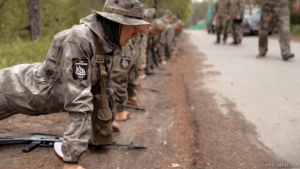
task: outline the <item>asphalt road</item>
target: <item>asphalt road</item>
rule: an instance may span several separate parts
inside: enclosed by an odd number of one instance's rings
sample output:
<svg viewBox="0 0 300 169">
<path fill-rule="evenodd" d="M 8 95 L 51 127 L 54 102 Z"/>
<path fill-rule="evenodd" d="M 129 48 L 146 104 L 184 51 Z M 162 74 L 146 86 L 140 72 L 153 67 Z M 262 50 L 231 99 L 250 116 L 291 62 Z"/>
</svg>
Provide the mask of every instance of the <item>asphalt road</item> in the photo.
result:
<svg viewBox="0 0 300 169">
<path fill-rule="evenodd" d="M 237 47 L 229 45 L 214 45 L 213 43 L 216 39 L 215 35 L 209 35 L 204 31 L 187 31 L 193 44 L 200 50 L 207 56 L 205 72 L 209 75 L 205 80 L 205 85 L 210 92 L 214 93 L 214 97 L 224 116 L 228 111 L 224 105 L 228 100 L 236 105 L 236 110 L 252 125 L 254 125 L 258 134 L 258 138 L 264 145 L 272 150 L 277 155 L 281 158 L 289 162 L 300 163 L 300 134 L 299 132 L 300 126 L 300 43 L 291 42 L 292 51 L 296 54 L 295 58 L 289 61 L 283 61 L 281 58 L 278 40 L 274 39 L 269 39 L 269 51 L 266 58 L 258 59 L 255 57 L 258 53 L 258 36 L 252 36 L 244 37 L 243 44 Z M 229 36 L 228 43 L 233 40 Z"/>
</svg>

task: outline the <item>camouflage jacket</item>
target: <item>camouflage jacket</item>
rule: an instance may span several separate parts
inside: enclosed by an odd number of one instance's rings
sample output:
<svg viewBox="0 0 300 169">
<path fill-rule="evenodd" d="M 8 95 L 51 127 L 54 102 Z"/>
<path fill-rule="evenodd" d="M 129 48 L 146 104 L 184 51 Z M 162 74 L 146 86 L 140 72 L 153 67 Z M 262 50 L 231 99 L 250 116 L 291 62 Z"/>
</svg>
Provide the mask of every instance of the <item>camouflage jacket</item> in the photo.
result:
<svg viewBox="0 0 300 169">
<path fill-rule="evenodd" d="M 127 45 L 123 47 L 122 57 L 114 57 L 114 63 L 111 75 L 111 84 L 114 91 L 115 100 L 116 104 L 116 112 L 120 112 L 124 111 L 125 107 L 126 106 L 124 106 L 128 96 L 128 94 L 131 98 L 134 94 L 133 90 L 135 89 L 136 85 L 135 78 L 136 80 L 137 68 L 136 70 L 137 64 L 137 57 L 135 49 L 135 47 L 132 40 L 127 44 Z"/>
<path fill-rule="evenodd" d="M 262 5 L 267 5 L 271 6 L 278 7 L 288 6 L 289 4 L 289 0 L 262 0 Z M 258 0 L 251 0 L 251 5 L 255 6 L 256 5 L 257 5 Z M 293 0 L 294 4 L 300 4 L 300 0 Z"/>
<path fill-rule="evenodd" d="M 166 33 L 167 47 L 166 45 L 167 49 L 167 53 L 168 52 L 170 56 L 173 56 L 175 44 L 175 40 L 176 30 L 174 26 L 170 24 L 170 25 L 167 26 Z"/>
<path fill-rule="evenodd" d="M 245 17 L 244 16 L 245 6 L 246 0 L 232 0 L 231 3 L 231 8 L 230 13 L 231 19 L 234 19 L 238 16 L 236 15 L 240 15 L 241 18 Z"/>
<path fill-rule="evenodd" d="M 1 83 L 1 89 L 9 103 L 10 108 L 14 111 L 29 115 L 33 115 L 53 113 L 64 111 L 69 112 L 69 124 L 65 133 L 62 148 L 65 162 L 77 162 L 82 154 L 87 148 L 88 144 L 88 140 L 91 136 L 91 126 L 89 118 L 89 114 L 93 111 L 93 106 L 92 102 L 93 96 L 91 89 L 98 84 L 100 77 L 99 67 L 95 61 L 96 43 L 97 39 L 102 45 L 104 53 L 114 53 L 111 55 L 106 55 L 105 61 L 108 75 L 111 71 L 113 55 L 117 55 L 122 51 L 118 45 L 113 48 L 112 44 L 105 40 L 105 35 L 101 24 L 97 19 L 97 14 L 92 14 L 80 20 L 80 25 L 74 25 L 71 29 L 65 30 L 55 35 L 53 42 L 48 52 L 44 63 L 24 64 L 19 65 L 1 70 L 0 73 L 2 78 Z M 109 87 L 109 76 L 106 79 L 106 86 Z"/>
<path fill-rule="evenodd" d="M 218 16 L 222 17 L 226 17 L 230 15 L 231 1 L 232 0 L 218 0 L 216 3 L 214 11 L 214 16 L 218 17 Z"/>
</svg>

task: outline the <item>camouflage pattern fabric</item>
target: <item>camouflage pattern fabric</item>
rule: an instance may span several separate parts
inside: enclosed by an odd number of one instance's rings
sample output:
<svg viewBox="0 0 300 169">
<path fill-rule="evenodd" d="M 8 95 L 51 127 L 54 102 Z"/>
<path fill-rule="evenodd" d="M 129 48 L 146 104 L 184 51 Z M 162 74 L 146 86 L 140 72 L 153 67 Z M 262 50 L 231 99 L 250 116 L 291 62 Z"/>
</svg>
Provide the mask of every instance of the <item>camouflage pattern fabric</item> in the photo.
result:
<svg viewBox="0 0 300 169">
<path fill-rule="evenodd" d="M 139 75 L 144 75 L 145 73 L 146 66 L 147 62 L 147 56 L 146 52 L 148 51 L 146 51 L 148 40 L 148 34 L 146 33 L 142 35 L 141 41 L 140 46 L 141 44 L 141 51 L 138 65 Z"/>
<path fill-rule="evenodd" d="M 238 24 L 233 22 L 233 20 L 231 20 L 231 24 L 232 36 L 234 41 L 237 42 L 241 43 L 243 38 L 243 30 L 242 25 L 243 27 L 242 23 Z"/>
<path fill-rule="evenodd" d="M 69 112 L 69 124 L 65 133 L 62 148 L 64 155 L 64 161 L 77 162 L 82 154 L 86 149 L 88 144 L 88 140 L 91 136 L 91 127 L 89 116 L 94 107 L 92 103 L 93 95 L 90 90 L 99 82 L 100 78 L 99 66 L 96 64 L 94 54 L 96 51 L 95 41 L 100 40 L 105 53 L 111 53 L 114 47 L 104 39 L 104 31 L 101 25 L 97 20 L 97 14 L 92 14 L 81 20 L 80 25 L 76 25 L 69 29 L 58 33 L 55 37 L 52 45 L 49 50 L 44 63 L 22 64 L 12 67 L 0 70 L 1 80 L 0 94 L 1 112 L 0 117 L 8 117 L 8 113 L 16 114 L 17 112 L 28 115 L 36 115 L 54 113 L 64 111 Z M 106 65 L 108 73 L 110 75 L 113 60 L 113 56 L 106 55 Z M 113 54 L 117 55 L 121 52 L 121 48 L 117 46 Z M 109 90 L 109 78 L 106 78 L 106 84 Z M 108 92 L 109 96 L 114 92 Z"/>
<path fill-rule="evenodd" d="M 262 0 L 262 6 L 266 6 L 265 5 L 272 7 L 281 7 L 288 6 L 289 4 L 289 0 Z M 257 5 L 258 0 L 252 0 L 250 1 L 253 6 Z M 300 4 L 300 0 L 294 0 L 294 2 L 293 0 L 294 4 Z"/>
<path fill-rule="evenodd" d="M 227 37 L 227 33 L 228 23 L 227 17 L 230 16 L 231 2 L 231 0 L 218 0 L 215 6 L 214 14 L 216 21 L 216 27 L 217 41 L 220 42 L 221 36 L 220 38 L 222 31 L 223 33 L 223 41 L 226 41 Z"/>
<path fill-rule="evenodd" d="M 216 27 L 217 41 L 220 42 L 222 32 L 223 34 L 223 41 L 226 41 L 227 39 L 228 33 L 227 28 L 228 30 L 228 22 L 227 17 L 219 16 L 216 19 Z"/>
<path fill-rule="evenodd" d="M 114 64 L 112 69 L 111 78 L 111 85 L 114 91 L 115 100 L 116 104 L 116 110 L 117 112 L 121 112 L 125 110 L 125 103 L 128 97 L 128 84 L 134 83 L 136 83 L 131 81 L 135 81 L 136 77 L 135 78 L 137 62 L 137 57 L 132 40 L 123 48 L 122 56 L 120 57 L 114 57 Z"/>
<path fill-rule="evenodd" d="M 230 13 L 231 21 L 232 35 L 235 42 L 242 42 L 243 34 L 242 23 L 240 24 L 234 23 L 233 20 L 237 18 L 238 15 L 242 20 L 244 17 L 245 6 L 246 0 L 232 0 L 231 4 L 231 8 Z"/>
<path fill-rule="evenodd" d="M 279 42 L 281 50 L 281 54 L 283 57 L 287 56 L 291 53 L 290 42 L 290 18 L 289 1 L 269 0 L 264 0 L 262 4 L 261 16 L 259 34 L 259 53 L 262 54 L 266 54 L 268 50 L 268 34 L 274 20 L 276 22 L 279 28 Z M 299 4 L 299 0 L 295 0 L 294 2 L 295 4 Z M 256 4 L 256 1 L 252 0 L 252 4 Z"/>
<path fill-rule="evenodd" d="M 214 11 L 214 14 L 213 15 L 217 17 L 226 17 L 230 15 L 231 1 L 232 0 L 218 0 L 216 3 Z"/>
</svg>

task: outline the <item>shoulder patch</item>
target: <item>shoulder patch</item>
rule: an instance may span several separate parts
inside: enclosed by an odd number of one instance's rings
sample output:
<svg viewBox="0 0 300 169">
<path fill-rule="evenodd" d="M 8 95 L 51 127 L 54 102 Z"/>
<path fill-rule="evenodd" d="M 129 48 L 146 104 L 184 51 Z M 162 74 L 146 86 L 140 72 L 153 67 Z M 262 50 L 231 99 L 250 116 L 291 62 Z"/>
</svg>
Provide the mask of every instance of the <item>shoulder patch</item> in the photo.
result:
<svg viewBox="0 0 300 169">
<path fill-rule="evenodd" d="M 122 58 L 121 62 L 123 62 L 121 64 L 124 69 L 127 69 L 129 67 L 131 59 L 129 58 Z"/>
<path fill-rule="evenodd" d="M 72 63 L 73 73 L 73 78 L 74 80 L 78 80 L 82 81 L 83 80 L 87 80 L 87 78 L 89 66 L 88 60 L 86 59 L 72 58 L 72 61 L 73 65 Z"/>
</svg>

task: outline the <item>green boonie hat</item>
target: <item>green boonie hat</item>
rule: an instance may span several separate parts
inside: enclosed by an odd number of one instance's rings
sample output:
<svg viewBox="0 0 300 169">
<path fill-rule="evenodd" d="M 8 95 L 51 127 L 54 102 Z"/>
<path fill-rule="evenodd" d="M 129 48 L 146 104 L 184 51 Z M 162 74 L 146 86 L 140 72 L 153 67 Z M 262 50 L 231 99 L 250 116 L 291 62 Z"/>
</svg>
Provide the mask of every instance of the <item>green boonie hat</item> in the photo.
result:
<svg viewBox="0 0 300 169">
<path fill-rule="evenodd" d="M 175 21 L 175 23 L 178 19 L 179 18 L 175 15 L 172 15 L 171 19 L 174 19 Z"/>
<path fill-rule="evenodd" d="M 156 19 L 152 21 L 152 25 L 156 30 L 161 32 L 164 31 L 164 24 L 162 20 L 160 19 Z"/>
<path fill-rule="evenodd" d="M 166 9 L 165 12 L 165 14 L 170 13 L 168 14 L 172 15 L 172 12 L 170 10 Z"/>
<path fill-rule="evenodd" d="M 165 18 L 160 18 L 160 20 L 164 23 L 168 24 L 169 22 L 169 20 Z"/>
<path fill-rule="evenodd" d="M 101 12 L 97 11 L 96 13 L 100 15 L 105 18 L 121 24 L 128 25 L 136 26 L 139 25 L 150 25 L 149 23 L 143 20 L 143 15 L 144 9 L 141 3 L 137 0 L 106 0 L 103 10 L 105 12 Z"/>
<path fill-rule="evenodd" d="M 145 9 L 144 12 L 144 16 L 149 18 L 153 18 L 156 12 L 156 9 L 154 8 L 148 8 L 150 9 Z"/>
</svg>

